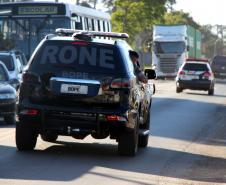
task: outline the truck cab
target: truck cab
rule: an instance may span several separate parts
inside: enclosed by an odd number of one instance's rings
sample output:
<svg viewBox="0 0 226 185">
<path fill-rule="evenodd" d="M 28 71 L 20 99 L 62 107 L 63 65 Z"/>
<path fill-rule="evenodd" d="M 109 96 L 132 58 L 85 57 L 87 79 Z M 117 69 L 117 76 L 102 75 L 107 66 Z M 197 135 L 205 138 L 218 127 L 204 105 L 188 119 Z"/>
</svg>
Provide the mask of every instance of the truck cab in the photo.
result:
<svg viewBox="0 0 226 185">
<path fill-rule="evenodd" d="M 197 45 L 200 49 L 201 47 L 200 41 L 198 45 L 197 43 L 196 34 L 196 30 L 190 26 L 184 25 L 174 25 L 169 26 L 154 26 L 153 36 L 153 40 L 152 63 L 154 69 L 155 67 L 156 73 L 158 78 L 175 77 L 181 65 L 185 62 L 187 57 L 193 57 L 197 56 Z"/>
</svg>

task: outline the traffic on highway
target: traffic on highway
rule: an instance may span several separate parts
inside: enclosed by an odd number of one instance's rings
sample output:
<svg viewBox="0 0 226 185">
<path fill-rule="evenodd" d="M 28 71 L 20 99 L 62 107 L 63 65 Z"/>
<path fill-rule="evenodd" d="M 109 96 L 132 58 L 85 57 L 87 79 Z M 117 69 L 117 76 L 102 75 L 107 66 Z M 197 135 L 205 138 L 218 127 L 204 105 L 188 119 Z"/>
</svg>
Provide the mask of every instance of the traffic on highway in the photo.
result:
<svg viewBox="0 0 226 185">
<path fill-rule="evenodd" d="M 61 2 L 9 1 L 0 3 L 0 170 L 0 185 L 78 184 L 85 185 L 94 184 L 125 185 L 136 184 L 140 185 L 153 184 L 210 185 L 226 184 L 226 99 L 226 48 L 224 40 L 225 25 L 200 23 L 196 17 L 182 9 L 177 11 L 177 6 L 186 6 L 175 0 L 166 0 L 159 2 L 122 0 Z"/>
</svg>

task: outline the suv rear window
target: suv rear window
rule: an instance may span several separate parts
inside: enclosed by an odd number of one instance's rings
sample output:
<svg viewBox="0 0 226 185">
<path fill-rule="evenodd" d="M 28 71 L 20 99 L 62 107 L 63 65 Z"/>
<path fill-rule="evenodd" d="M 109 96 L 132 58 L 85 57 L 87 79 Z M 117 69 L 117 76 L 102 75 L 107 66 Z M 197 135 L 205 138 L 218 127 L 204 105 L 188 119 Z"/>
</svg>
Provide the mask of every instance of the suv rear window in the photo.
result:
<svg viewBox="0 0 226 185">
<path fill-rule="evenodd" d="M 14 66 L 13 59 L 10 55 L 0 55 L 0 61 L 2 61 L 5 65 L 8 70 L 9 71 L 13 71 L 14 70 Z"/>
<path fill-rule="evenodd" d="M 209 71 L 209 70 L 206 64 L 198 64 L 190 63 L 186 63 L 184 67 L 183 66 L 183 70 L 194 71 Z"/>
<path fill-rule="evenodd" d="M 113 74 L 119 74 L 124 73 L 125 68 L 123 63 L 119 54 L 118 48 L 116 46 L 107 44 L 87 42 L 81 41 L 69 41 L 49 40 L 44 43 L 36 54 L 30 66 L 30 70 L 38 74 L 49 72 L 60 73 L 64 71 L 70 71 L 90 73 Z"/>
<path fill-rule="evenodd" d="M 212 64 L 213 65 L 215 65 L 226 66 L 226 57 L 224 56 L 218 56 L 214 57 Z"/>
</svg>

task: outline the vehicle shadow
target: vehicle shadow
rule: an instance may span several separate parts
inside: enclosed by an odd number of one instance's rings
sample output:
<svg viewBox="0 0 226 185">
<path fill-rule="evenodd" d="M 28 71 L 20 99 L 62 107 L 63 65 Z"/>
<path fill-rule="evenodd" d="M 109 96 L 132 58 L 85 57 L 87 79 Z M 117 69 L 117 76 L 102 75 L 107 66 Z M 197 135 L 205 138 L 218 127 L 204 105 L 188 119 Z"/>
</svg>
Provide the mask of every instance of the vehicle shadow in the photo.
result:
<svg viewBox="0 0 226 185">
<path fill-rule="evenodd" d="M 184 93 L 192 95 L 199 95 L 211 97 L 213 96 L 216 97 L 220 97 L 225 98 L 226 96 L 226 95 L 220 94 L 215 94 L 210 96 L 209 94 L 208 96 L 208 92 L 202 92 L 204 93 L 196 92 L 197 93 L 191 92 L 184 92 Z"/>
<path fill-rule="evenodd" d="M 53 181 L 72 181 L 86 175 L 93 175 L 122 181 L 125 183 L 146 184 L 152 184 L 151 181 L 156 185 L 156 179 L 152 179 L 153 175 L 161 177 L 161 179 L 165 177 L 176 178 L 183 180 L 193 180 L 205 182 L 222 183 L 226 183 L 226 178 L 224 178 L 224 171 L 226 164 L 226 159 L 210 157 L 196 154 L 159 148 L 149 147 L 146 149 L 139 150 L 139 151 L 136 157 L 122 157 L 117 155 L 117 145 L 99 144 L 70 143 L 66 145 L 55 145 L 43 150 L 36 150 L 33 152 L 17 152 L 15 148 L 1 145 L 0 150 L 1 156 L 3 153 L 4 160 L 0 160 L 0 179 L 8 179 L 29 180 L 36 181 L 40 180 Z M 135 179 L 127 174 L 123 176 L 123 172 L 135 173 L 136 179 Z M 191 165 L 191 160 L 196 160 L 200 162 L 196 165 Z M 145 175 L 147 182 L 144 182 L 143 175 Z M 104 184 L 108 181 L 104 182 L 103 180 L 100 184 Z M 206 166 L 208 166 L 208 171 L 207 173 Z"/>
</svg>

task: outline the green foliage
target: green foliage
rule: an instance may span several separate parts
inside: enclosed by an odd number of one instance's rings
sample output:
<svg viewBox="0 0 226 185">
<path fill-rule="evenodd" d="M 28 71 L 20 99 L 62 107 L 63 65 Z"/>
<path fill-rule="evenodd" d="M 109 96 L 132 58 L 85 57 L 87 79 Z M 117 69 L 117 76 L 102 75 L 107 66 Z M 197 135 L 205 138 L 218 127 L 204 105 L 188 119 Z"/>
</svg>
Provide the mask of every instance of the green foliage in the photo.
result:
<svg viewBox="0 0 226 185">
<path fill-rule="evenodd" d="M 164 17 L 164 21 L 162 23 L 167 25 L 168 23 L 169 25 L 176 24 L 184 24 L 189 25 L 197 29 L 201 28 L 200 27 L 200 25 L 194 21 L 192 17 L 188 14 L 190 13 L 185 13 L 182 11 L 172 11 L 174 12 L 166 13 L 165 13 Z"/>
<path fill-rule="evenodd" d="M 120 32 L 125 32 L 129 34 L 130 35 L 129 42 L 131 44 L 135 47 L 135 39 L 137 35 L 143 32 L 146 32 L 146 30 L 151 30 L 153 25 L 163 19 L 163 16 L 166 11 L 165 3 L 168 1 L 164 0 L 142 0 L 138 1 L 134 0 L 115 0 L 115 10 L 112 14 L 112 23 L 113 31 Z"/>
<path fill-rule="evenodd" d="M 102 0 L 102 2 L 107 9 L 108 7 L 108 11 L 111 12 L 115 11 L 115 0 Z"/>
<path fill-rule="evenodd" d="M 213 26 L 209 25 L 205 25 L 201 27 L 202 37 L 203 52 L 207 58 L 213 58 L 213 57 L 215 53 L 213 52 L 217 52 L 218 48 L 217 47 L 217 40 L 219 40 L 217 35 L 213 34 L 212 31 Z"/>
</svg>

